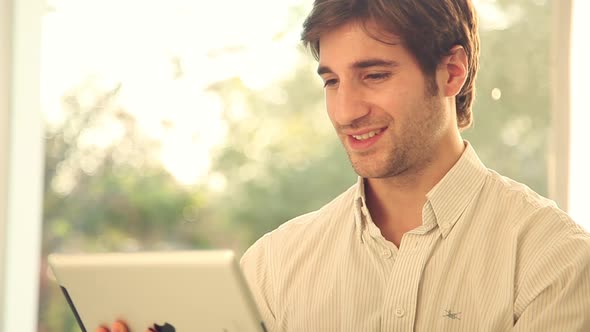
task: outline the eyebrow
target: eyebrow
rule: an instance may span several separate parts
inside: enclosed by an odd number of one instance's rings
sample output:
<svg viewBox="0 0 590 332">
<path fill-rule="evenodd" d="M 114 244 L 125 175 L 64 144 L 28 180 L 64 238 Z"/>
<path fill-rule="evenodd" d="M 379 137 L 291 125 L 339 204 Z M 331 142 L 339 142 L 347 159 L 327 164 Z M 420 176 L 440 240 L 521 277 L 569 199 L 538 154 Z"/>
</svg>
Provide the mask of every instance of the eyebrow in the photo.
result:
<svg viewBox="0 0 590 332">
<path fill-rule="evenodd" d="M 391 67 L 389 68 L 395 67 L 399 65 L 399 63 L 395 61 L 380 59 L 376 58 L 374 59 L 369 59 L 357 61 L 351 64 L 349 68 L 356 69 L 364 69 L 372 67 Z M 333 73 L 333 71 L 330 67 L 326 66 L 319 66 L 317 70 L 318 75 L 329 73 Z"/>
</svg>

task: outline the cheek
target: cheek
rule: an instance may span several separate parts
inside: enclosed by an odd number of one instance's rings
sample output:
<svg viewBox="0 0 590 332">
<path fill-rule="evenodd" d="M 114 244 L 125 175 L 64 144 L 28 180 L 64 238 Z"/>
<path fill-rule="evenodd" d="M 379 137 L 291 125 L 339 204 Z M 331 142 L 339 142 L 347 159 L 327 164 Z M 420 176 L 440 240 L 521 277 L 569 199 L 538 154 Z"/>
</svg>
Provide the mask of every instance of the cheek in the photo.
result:
<svg viewBox="0 0 590 332">
<path fill-rule="evenodd" d="M 402 114 L 404 109 L 407 102 L 407 91 L 403 91 L 390 89 L 379 94 L 375 94 L 370 97 L 371 103 L 375 108 L 382 111 L 390 116 L 395 118 Z"/>
<path fill-rule="evenodd" d="M 333 108 L 332 108 L 328 102 L 326 102 L 325 109 L 326 107 L 327 114 L 331 123 L 334 125 L 335 125 L 334 112 Z"/>
<path fill-rule="evenodd" d="M 407 89 L 404 89 L 391 93 L 386 97 L 380 98 L 375 105 L 384 112 L 383 116 L 388 118 L 393 129 L 392 134 L 398 137 L 411 135 L 411 133 L 415 128 L 415 122 L 424 117 L 421 113 L 425 112 L 423 102 L 424 96 Z"/>
<path fill-rule="evenodd" d="M 390 89 L 389 93 L 385 93 L 380 100 L 385 105 L 387 105 L 388 109 L 395 110 L 400 113 L 410 112 L 410 110 L 415 109 L 417 104 L 423 103 L 426 97 L 422 85 L 414 85 L 409 82 L 405 85 L 397 85 L 395 89 Z"/>
<path fill-rule="evenodd" d="M 327 93 L 325 96 L 325 108 L 327 112 L 327 114 L 331 122 L 334 126 L 336 125 L 335 121 L 335 117 L 336 111 L 335 104 L 332 99 Z"/>
</svg>

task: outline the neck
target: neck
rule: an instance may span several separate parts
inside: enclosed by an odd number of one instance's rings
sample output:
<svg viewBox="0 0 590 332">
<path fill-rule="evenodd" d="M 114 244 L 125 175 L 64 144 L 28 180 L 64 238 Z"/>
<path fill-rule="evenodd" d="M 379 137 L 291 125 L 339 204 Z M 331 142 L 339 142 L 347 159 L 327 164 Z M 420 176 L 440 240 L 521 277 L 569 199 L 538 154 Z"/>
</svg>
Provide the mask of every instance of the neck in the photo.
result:
<svg viewBox="0 0 590 332">
<path fill-rule="evenodd" d="M 445 175 L 459 159 L 466 147 L 458 133 L 456 136 L 440 142 L 438 147 L 433 150 L 437 152 L 426 162 L 395 176 L 387 178 L 371 178 L 365 180 L 365 188 L 367 204 L 375 224 L 379 227 L 386 238 L 398 245 L 403 233 L 422 225 L 422 209 L 426 201 L 426 195 Z"/>
</svg>

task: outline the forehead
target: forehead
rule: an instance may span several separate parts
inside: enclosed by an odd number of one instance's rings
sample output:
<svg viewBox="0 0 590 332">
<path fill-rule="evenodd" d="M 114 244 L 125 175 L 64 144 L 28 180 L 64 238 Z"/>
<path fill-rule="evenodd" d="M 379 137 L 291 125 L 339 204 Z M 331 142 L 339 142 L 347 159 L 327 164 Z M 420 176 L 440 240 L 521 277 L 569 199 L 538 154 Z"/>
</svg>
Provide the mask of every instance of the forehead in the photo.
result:
<svg viewBox="0 0 590 332">
<path fill-rule="evenodd" d="M 370 22 L 364 24 L 355 21 L 344 24 L 336 28 L 321 35 L 319 42 L 319 58 L 320 66 L 328 65 L 332 66 L 341 63 L 348 63 L 368 58 L 382 57 L 387 58 L 399 57 L 407 53 L 398 36 L 386 32 L 375 24 Z"/>
</svg>

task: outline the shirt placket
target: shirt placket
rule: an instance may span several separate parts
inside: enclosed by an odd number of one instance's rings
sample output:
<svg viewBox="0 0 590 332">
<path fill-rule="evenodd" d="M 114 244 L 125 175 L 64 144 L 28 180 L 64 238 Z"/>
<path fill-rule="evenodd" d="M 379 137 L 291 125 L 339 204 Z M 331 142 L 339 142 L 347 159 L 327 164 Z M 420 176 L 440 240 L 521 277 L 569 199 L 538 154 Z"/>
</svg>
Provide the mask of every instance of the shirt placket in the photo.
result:
<svg viewBox="0 0 590 332">
<path fill-rule="evenodd" d="M 382 331 L 413 331 L 415 322 L 419 291 L 423 271 L 438 236 L 438 232 L 431 231 L 424 234 L 418 234 L 413 231 L 404 235 L 398 251 L 388 280 L 382 313 Z"/>
</svg>

